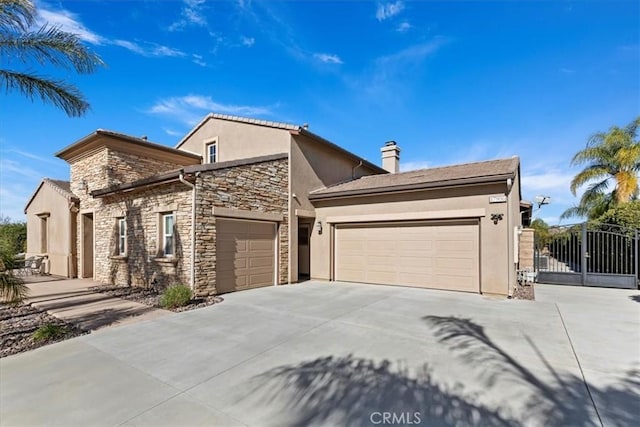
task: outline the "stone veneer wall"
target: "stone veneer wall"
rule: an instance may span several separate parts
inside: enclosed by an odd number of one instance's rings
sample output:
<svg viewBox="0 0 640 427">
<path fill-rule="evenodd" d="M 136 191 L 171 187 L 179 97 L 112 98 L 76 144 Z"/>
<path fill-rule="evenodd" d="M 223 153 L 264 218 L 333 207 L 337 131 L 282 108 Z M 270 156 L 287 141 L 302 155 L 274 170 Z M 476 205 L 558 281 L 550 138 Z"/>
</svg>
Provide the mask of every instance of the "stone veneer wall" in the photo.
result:
<svg viewBox="0 0 640 427">
<path fill-rule="evenodd" d="M 520 236 L 519 243 L 519 264 L 518 266 L 520 270 L 528 269 L 534 270 L 534 250 L 535 234 L 535 230 L 531 228 L 524 228 Z"/>
<path fill-rule="evenodd" d="M 109 180 L 109 185 L 131 182 L 140 179 L 155 175 L 159 173 L 165 172 L 181 168 L 182 165 L 170 162 L 139 156 L 110 149 L 108 159 L 107 176 Z"/>
<path fill-rule="evenodd" d="M 260 212 L 283 214 L 285 219 L 279 225 L 279 283 L 286 283 L 288 279 L 289 234 L 288 229 L 288 159 L 281 159 L 253 164 L 203 172 L 196 182 L 198 195 L 196 228 L 197 232 L 196 255 L 196 293 L 200 295 L 216 294 L 216 221 L 212 213 L 213 206 Z"/>
<path fill-rule="evenodd" d="M 77 271 L 82 274 L 81 262 L 83 258 L 82 229 L 82 213 L 93 212 L 94 227 L 96 228 L 96 250 L 94 256 L 96 263 L 103 262 L 97 250 L 97 241 L 103 237 L 97 232 L 97 224 L 105 221 L 102 217 L 103 199 L 96 199 L 89 195 L 91 191 L 105 188 L 121 182 L 129 182 L 171 170 L 179 168 L 177 164 L 141 157 L 117 151 L 104 147 L 70 163 L 70 182 L 71 190 L 80 200 L 79 207 L 80 211 L 77 218 L 78 230 L 77 234 L 78 262 Z M 83 182 L 87 184 L 83 188 Z"/>
<path fill-rule="evenodd" d="M 179 182 L 121 194 L 116 194 L 103 198 L 103 205 L 94 221 L 96 239 L 94 275 L 96 281 L 109 284 L 139 286 L 156 286 L 160 288 L 179 283 L 189 285 L 191 252 L 191 188 Z M 164 258 L 160 256 L 161 233 L 160 216 L 166 212 L 174 212 L 175 256 Z M 118 217 L 125 217 L 127 226 L 127 248 L 125 257 L 117 256 L 118 233 L 117 222 Z"/>
</svg>

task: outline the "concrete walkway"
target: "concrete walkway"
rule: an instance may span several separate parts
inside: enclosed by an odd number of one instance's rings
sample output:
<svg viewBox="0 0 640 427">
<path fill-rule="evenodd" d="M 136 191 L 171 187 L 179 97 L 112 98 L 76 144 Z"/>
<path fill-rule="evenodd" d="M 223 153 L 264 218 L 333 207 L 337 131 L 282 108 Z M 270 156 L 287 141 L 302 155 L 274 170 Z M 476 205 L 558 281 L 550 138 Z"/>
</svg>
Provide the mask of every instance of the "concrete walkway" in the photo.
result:
<svg viewBox="0 0 640 427">
<path fill-rule="evenodd" d="M 454 426 L 632 426 L 640 417 L 640 380 L 637 369 L 640 362 L 640 293 L 634 291 L 537 286 L 538 301 L 501 300 L 463 293 L 348 283 L 313 283 L 263 288 L 227 294 L 222 304 L 101 331 L 0 360 L 0 420 L 3 425 L 126 426 L 160 426 L 235 425 L 268 426 L 310 425 L 347 426 L 382 425 L 385 418 L 397 425 Z"/>
<path fill-rule="evenodd" d="M 27 303 L 31 303 L 36 308 L 43 310 L 56 317 L 78 326 L 85 330 L 95 330 L 109 326 L 122 325 L 157 318 L 171 313 L 168 311 L 154 308 L 135 302 L 91 291 L 87 288 L 98 285 L 90 279 L 69 279 L 63 280 L 58 279 L 50 281 L 37 280 L 27 284 L 30 290 L 30 294 Z"/>
</svg>

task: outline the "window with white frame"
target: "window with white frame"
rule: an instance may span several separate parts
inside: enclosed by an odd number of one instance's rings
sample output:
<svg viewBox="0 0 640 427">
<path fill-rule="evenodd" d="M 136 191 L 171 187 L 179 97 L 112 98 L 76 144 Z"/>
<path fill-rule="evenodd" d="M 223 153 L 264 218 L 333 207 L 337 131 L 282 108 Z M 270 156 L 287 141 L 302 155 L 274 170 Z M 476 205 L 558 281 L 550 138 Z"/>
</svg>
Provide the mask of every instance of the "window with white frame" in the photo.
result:
<svg viewBox="0 0 640 427">
<path fill-rule="evenodd" d="M 117 219 L 118 237 L 118 250 L 117 254 L 121 256 L 127 255 L 126 254 L 127 245 L 126 238 L 127 231 L 126 220 L 124 217 L 121 217 Z"/>
<path fill-rule="evenodd" d="M 175 225 L 173 213 L 165 213 L 161 215 L 161 236 L 162 238 L 161 255 L 166 257 L 175 255 L 175 246 L 174 225 Z"/>
<path fill-rule="evenodd" d="M 216 163 L 218 158 L 217 153 L 218 155 L 217 148 L 217 140 L 206 144 L 206 148 L 207 162 L 210 163 Z"/>
</svg>

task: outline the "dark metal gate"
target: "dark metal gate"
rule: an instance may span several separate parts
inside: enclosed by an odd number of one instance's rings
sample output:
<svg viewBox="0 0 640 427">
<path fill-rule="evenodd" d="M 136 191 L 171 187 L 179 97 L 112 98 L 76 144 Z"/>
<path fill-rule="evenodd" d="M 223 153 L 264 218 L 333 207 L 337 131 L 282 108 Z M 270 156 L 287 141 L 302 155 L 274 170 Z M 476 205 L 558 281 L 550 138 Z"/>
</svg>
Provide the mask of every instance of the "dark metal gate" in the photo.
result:
<svg viewBox="0 0 640 427">
<path fill-rule="evenodd" d="M 537 281 L 541 283 L 622 288 L 633 289 L 638 288 L 639 234 L 637 229 L 630 229 L 610 224 L 592 223 L 550 227 L 548 236 L 536 235 L 534 263 L 537 274 Z"/>
</svg>

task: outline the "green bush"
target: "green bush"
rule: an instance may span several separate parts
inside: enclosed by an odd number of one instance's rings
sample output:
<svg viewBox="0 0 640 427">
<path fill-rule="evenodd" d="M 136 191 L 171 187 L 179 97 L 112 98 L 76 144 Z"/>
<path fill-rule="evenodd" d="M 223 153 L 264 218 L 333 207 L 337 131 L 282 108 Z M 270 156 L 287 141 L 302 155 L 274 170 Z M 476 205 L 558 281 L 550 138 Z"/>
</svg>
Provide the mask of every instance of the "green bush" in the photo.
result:
<svg viewBox="0 0 640 427">
<path fill-rule="evenodd" d="M 14 262 L 16 254 L 26 251 L 26 239 L 27 235 L 25 223 L 13 222 L 8 218 L 2 217 L 0 220 L 0 258 L 3 262 L 6 268 L 10 270 L 14 268 Z"/>
<path fill-rule="evenodd" d="M 41 326 L 34 332 L 32 336 L 34 340 L 39 341 L 46 341 L 61 338 L 65 336 L 68 332 L 67 328 L 63 326 L 50 323 Z"/>
<path fill-rule="evenodd" d="M 190 288 L 184 285 L 175 285 L 167 288 L 163 293 L 160 299 L 160 305 L 165 308 L 171 309 L 184 306 L 188 304 L 192 297 L 192 292 Z"/>
</svg>

